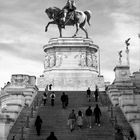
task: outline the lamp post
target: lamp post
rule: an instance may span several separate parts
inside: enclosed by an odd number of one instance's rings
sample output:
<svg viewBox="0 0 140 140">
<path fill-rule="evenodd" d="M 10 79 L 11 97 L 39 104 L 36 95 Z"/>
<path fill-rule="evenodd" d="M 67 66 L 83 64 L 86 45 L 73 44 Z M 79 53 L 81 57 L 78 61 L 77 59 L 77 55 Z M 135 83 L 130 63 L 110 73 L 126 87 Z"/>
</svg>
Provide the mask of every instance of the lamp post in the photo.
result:
<svg viewBox="0 0 140 140">
<path fill-rule="evenodd" d="M 98 61 L 99 59 L 99 77 L 101 73 L 100 70 L 100 48 L 97 50 L 99 50 L 98 54 L 99 58 Z"/>
</svg>

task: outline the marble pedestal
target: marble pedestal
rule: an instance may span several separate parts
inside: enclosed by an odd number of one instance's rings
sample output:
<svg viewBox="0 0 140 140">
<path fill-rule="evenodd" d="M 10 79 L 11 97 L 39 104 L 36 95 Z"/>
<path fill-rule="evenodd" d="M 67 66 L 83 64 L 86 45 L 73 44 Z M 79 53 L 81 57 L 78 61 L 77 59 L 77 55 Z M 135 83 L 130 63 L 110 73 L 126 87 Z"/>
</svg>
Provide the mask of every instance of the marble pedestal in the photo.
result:
<svg viewBox="0 0 140 140">
<path fill-rule="evenodd" d="M 104 89 L 104 78 L 98 76 L 98 64 L 99 66 L 98 57 L 98 53 L 99 47 L 93 43 L 94 42 L 90 39 L 80 38 L 52 38 L 48 43 L 48 44 L 44 46 L 45 57 L 44 64 L 44 72 L 42 77 L 38 78 L 38 82 L 37 84 L 40 89 L 40 87 L 44 88 L 48 84 L 52 84 L 52 90 L 56 90 L 58 91 L 62 90 L 69 91 L 81 91 L 86 90 L 90 86 L 91 90 L 95 90 L 95 85 L 96 85 L 100 86 L 98 87 Z"/>
</svg>

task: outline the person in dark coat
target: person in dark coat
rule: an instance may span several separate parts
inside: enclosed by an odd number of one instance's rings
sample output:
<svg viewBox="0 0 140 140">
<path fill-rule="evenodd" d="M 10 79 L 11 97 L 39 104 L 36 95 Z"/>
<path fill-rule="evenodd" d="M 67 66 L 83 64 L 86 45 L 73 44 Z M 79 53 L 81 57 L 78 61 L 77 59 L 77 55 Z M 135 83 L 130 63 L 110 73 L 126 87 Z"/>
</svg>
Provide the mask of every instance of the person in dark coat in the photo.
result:
<svg viewBox="0 0 140 140">
<path fill-rule="evenodd" d="M 66 96 L 64 91 L 61 96 L 62 108 L 65 108 L 66 106 Z"/>
<path fill-rule="evenodd" d="M 98 92 L 98 88 L 97 85 L 94 93 L 95 98 L 95 102 L 98 102 L 98 98 L 99 94 Z"/>
<path fill-rule="evenodd" d="M 96 108 L 95 106 L 93 114 L 95 117 L 95 121 L 96 125 L 100 126 L 100 122 L 101 112 L 100 107 L 99 109 L 98 104 L 96 104 Z"/>
<path fill-rule="evenodd" d="M 55 137 L 54 132 L 50 132 L 50 135 L 45 139 L 48 140 L 58 140 L 56 136 Z"/>
<path fill-rule="evenodd" d="M 38 136 L 40 135 L 40 134 L 42 123 L 43 122 L 39 115 L 38 115 L 35 122 L 36 131 Z"/>
<path fill-rule="evenodd" d="M 51 106 L 54 106 L 55 97 L 56 97 L 55 93 L 53 91 L 50 95 L 51 101 Z"/>
<path fill-rule="evenodd" d="M 87 120 L 87 121 L 89 128 L 92 128 L 92 110 L 90 105 L 86 110 L 85 113 Z"/>
<path fill-rule="evenodd" d="M 52 86 L 52 84 L 49 84 L 49 89 L 51 92 Z"/>
<path fill-rule="evenodd" d="M 90 101 L 91 95 L 91 91 L 89 87 L 88 86 L 87 92 L 87 96 L 89 103 Z"/>
</svg>

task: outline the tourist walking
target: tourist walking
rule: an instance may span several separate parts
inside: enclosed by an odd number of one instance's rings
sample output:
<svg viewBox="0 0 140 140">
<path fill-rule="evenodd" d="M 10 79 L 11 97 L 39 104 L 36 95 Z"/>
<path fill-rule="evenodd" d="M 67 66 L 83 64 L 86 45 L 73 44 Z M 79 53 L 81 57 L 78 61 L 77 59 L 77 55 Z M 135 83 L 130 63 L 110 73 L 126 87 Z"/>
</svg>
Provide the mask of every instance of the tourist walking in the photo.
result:
<svg viewBox="0 0 140 140">
<path fill-rule="evenodd" d="M 91 91 L 89 87 L 88 86 L 87 92 L 87 96 L 89 103 L 91 99 Z"/>
<path fill-rule="evenodd" d="M 61 96 L 62 108 L 65 108 L 66 106 L 66 96 L 64 91 Z"/>
<path fill-rule="evenodd" d="M 73 129 L 74 131 L 76 119 L 76 115 L 74 110 L 74 108 L 70 114 L 69 113 L 68 121 L 69 123 L 68 124 L 72 133 Z"/>
<path fill-rule="evenodd" d="M 52 84 L 49 84 L 49 89 L 51 92 L 52 86 Z"/>
<path fill-rule="evenodd" d="M 124 140 L 122 132 L 120 128 L 115 128 L 115 140 Z"/>
<path fill-rule="evenodd" d="M 45 91 L 43 94 L 42 101 L 43 99 L 43 104 L 45 107 L 47 99 L 47 95 Z"/>
<path fill-rule="evenodd" d="M 50 135 L 45 139 L 48 140 L 58 140 L 54 133 L 55 132 L 50 132 Z"/>
<path fill-rule="evenodd" d="M 96 106 L 94 109 L 93 115 L 95 116 L 95 124 L 99 126 L 100 126 L 100 123 L 101 111 L 97 103 Z"/>
<path fill-rule="evenodd" d="M 81 110 L 78 111 L 77 120 L 77 126 L 80 128 L 82 128 L 83 124 L 83 114 Z"/>
<path fill-rule="evenodd" d="M 50 95 L 51 101 L 51 106 L 54 106 L 55 97 L 56 97 L 55 93 L 53 91 Z"/>
<path fill-rule="evenodd" d="M 94 94 L 95 98 L 95 102 L 98 102 L 99 92 L 98 91 L 98 87 L 96 86 Z"/>
<path fill-rule="evenodd" d="M 92 110 L 90 105 L 86 110 L 86 112 L 85 113 L 88 125 L 89 128 L 92 128 Z"/>
<path fill-rule="evenodd" d="M 40 135 L 40 134 L 42 123 L 43 122 L 39 115 L 38 115 L 35 122 L 36 131 L 38 136 Z"/>
</svg>

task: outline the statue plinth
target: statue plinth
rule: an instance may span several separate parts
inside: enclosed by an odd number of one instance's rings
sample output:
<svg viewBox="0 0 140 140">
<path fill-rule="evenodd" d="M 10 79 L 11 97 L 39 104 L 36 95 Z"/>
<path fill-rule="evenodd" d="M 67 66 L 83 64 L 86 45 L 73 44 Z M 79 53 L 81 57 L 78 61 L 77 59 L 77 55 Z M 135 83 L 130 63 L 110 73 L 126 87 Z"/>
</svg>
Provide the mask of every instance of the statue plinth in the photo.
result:
<svg viewBox="0 0 140 140">
<path fill-rule="evenodd" d="M 52 38 L 48 43 L 48 44 L 43 47 L 45 53 L 44 70 L 44 77 L 40 78 L 41 79 L 45 80 L 44 84 L 52 84 L 53 86 L 53 90 L 72 90 L 70 91 L 76 90 L 74 91 L 81 90 L 87 90 L 88 87 L 91 87 L 91 91 L 95 89 L 95 85 L 98 84 L 98 51 L 99 47 L 93 43 L 94 42 L 90 39 L 80 38 Z"/>
</svg>

